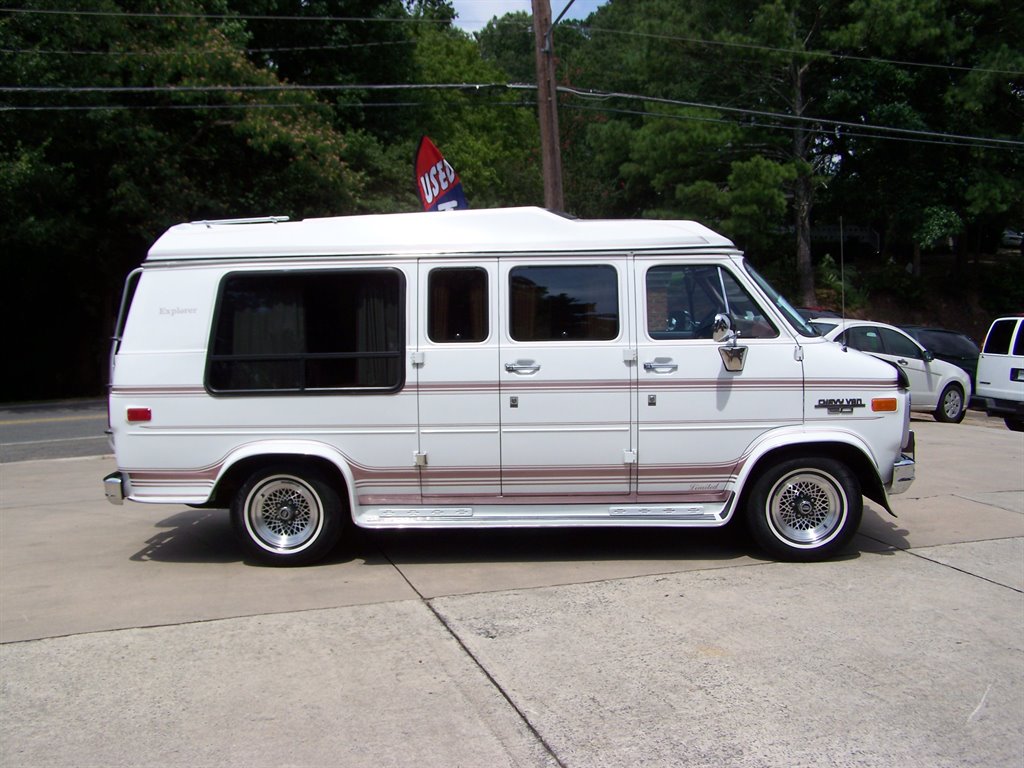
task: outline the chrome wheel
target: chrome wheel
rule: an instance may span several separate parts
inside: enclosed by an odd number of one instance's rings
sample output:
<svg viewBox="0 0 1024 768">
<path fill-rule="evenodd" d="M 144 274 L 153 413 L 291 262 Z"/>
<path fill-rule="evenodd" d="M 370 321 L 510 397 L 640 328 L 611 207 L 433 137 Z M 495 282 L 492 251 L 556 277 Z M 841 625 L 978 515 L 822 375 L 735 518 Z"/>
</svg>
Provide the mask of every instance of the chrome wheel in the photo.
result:
<svg viewBox="0 0 1024 768">
<path fill-rule="evenodd" d="M 847 464 L 836 459 L 816 456 L 787 459 L 760 469 L 747 497 L 746 523 L 756 542 L 768 553 L 780 559 L 805 562 L 824 559 L 841 550 L 853 537 L 860 523 L 863 510 L 859 478 Z"/>
<path fill-rule="evenodd" d="M 839 530 L 846 508 L 846 497 L 837 481 L 825 473 L 814 471 L 798 471 L 784 477 L 778 481 L 769 493 L 769 510 L 770 524 L 779 536 L 799 546 L 816 545 L 826 542 Z"/>
<path fill-rule="evenodd" d="M 313 488 L 297 477 L 284 475 L 276 475 L 267 478 L 253 488 L 244 502 L 245 526 L 253 541 L 270 552 L 299 552 L 316 539 L 323 524 L 323 507 L 319 497 Z"/>
</svg>

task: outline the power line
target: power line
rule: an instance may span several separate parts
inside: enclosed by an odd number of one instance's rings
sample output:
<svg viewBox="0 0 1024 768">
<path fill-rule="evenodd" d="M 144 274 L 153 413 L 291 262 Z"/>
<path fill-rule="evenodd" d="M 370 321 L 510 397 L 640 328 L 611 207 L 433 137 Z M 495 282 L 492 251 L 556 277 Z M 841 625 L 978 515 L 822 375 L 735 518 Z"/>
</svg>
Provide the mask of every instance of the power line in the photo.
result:
<svg viewBox="0 0 1024 768">
<path fill-rule="evenodd" d="M 0 53 L 20 55 L 31 54 L 44 55 L 93 56 L 115 56 L 119 57 L 189 55 L 200 54 L 222 53 L 225 51 L 214 51 L 207 49 L 192 48 L 184 49 L 124 50 L 69 50 L 0 48 Z M 265 53 L 323 51 L 405 45 L 415 45 L 417 40 L 401 40 L 360 43 L 308 46 L 250 48 L 240 49 L 247 54 Z M 233 49 L 226 52 L 234 53 Z"/>
<path fill-rule="evenodd" d="M 583 98 L 591 98 L 603 100 L 617 98 L 646 101 L 654 103 L 727 112 L 816 125 L 826 125 L 851 130 L 890 132 L 903 135 L 974 142 L 997 145 L 1014 148 L 1024 147 L 1024 141 L 944 133 L 940 132 L 844 121 L 810 116 L 792 115 L 782 113 L 673 99 L 646 96 L 634 94 L 577 89 L 559 85 L 558 91 Z M 530 88 L 530 85 L 510 85 L 509 88 Z"/>
<path fill-rule="evenodd" d="M 647 33 L 577 25 L 566 25 L 583 32 L 598 32 L 604 34 L 653 39 L 676 42 L 682 42 L 699 45 L 733 48 L 788 54 L 788 55 L 835 59 L 840 61 L 849 60 L 900 66 L 915 67 L 1016 76 L 1024 76 L 1024 71 L 995 69 L 969 66 L 896 60 L 827 51 L 783 48 L 757 44 L 712 40 L 654 33 Z"/>
<path fill-rule="evenodd" d="M 61 16 L 148 19 L 196 19 L 223 20 L 317 22 L 427 23 L 450 24 L 450 20 L 421 17 L 365 17 L 321 15 L 313 16 L 233 14 L 220 14 L 175 12 L 169 13 L 151 12 L 44 9 L 0 8 L 1 13 Z"/>
<path fill-rule="evenodd" d="M 799 127 L 752 121 L 742 121 L 738 119 L 715 118 L 706 116 L 675 114 L 648 110 L 616 108 L 615 107 L 572 104 L 562 104 L 560 108 L 578 111 L 591 111 L 609 114 L 617 114 L 658 118 L 663 119 L 723 124 L 742 129 L 782 130 L 792 132 L 800 129 Z M 967 142 L 893 136 L 875 133 L 861 133 L 850 130 L 844 130 L 839 133 L 840 138 L 862 138 L 911 143 L 990 150 L 1005 150 L 1014 151 L 1013 147 L 999 147 Z M 826 136 L 833 137 L 832 132 Z"/>
<path fill-rule="evenodd" d="M 653 39 L 699 45 L 743 49 L 839 60 L 859 61 L 900 66 L 1007 75 L 1016 77 L 1024 75 L 1023 71 L 890 59 L 827 51 L 785 48 L 749 43 L 713 40 L 682 36 L 621 30 L 575 24 L 559 24 L 586 33 L 595 33 Z M 319 16 L 231 14 L 86 11 L 47 9 L 22 9 L 0 8 L 1 13 L 71 16 L 118 17 L 152 19 L 189 19 L 304 22 L 401 23 L 419 23 L 450 24 L 450 20 L 419 17 L 387 17 Z"/>
<path fill-rule="evenodd" d="M 362 91 L 419 90 L 474 90 L 504 88 L 509 87 L 501 83 L 437 83 L 435 84 L 343 84 L 293 85 L 289 84 L 267 85 L 152 86 L 0 86 L 0 93 L 63 94 L 92 93 L 222 93 L 245 92 L 281 92 Z"/>
<path fill-rule="evenodd" d="M 274 93 L 303 92 L 453 90 L 467 92 L 489 90 L 536 91 L 536 84 L 468 83 L 438 83 L 434 84 L 368 84 L 268 85 L 152 86 L 0 86 L 0 93 L 19 94 L 142 94 L 157 93 L 180 94 L 219 93 Z M 588 100 L 601 100 L 622 99 L 735 114 L 772 120 L 781 123 L 798 123 L 819 130 L 825 126 L 840 132 L 855 131 L 862 135 L 868 132 L 885 133 L 931 140 L 968 142 L 972 145 L 1016 149 L 1024 147 L 1024 141 L 939 132 L 784 113 L 620 92 L 588 90 L 559 86 L 558 93 Z M 6 107 L 3 111 L 20 111 L 21 106 Z"/>
</svg>

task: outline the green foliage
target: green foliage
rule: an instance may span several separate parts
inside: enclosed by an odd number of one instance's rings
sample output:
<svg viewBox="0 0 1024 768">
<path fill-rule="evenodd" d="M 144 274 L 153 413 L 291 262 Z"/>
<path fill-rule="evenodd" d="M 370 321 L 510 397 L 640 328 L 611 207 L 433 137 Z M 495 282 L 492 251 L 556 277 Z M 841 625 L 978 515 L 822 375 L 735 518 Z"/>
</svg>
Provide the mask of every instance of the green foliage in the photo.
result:
<svg viewBox="0 0 1024 768">
<path fill-rule="evenodd" d="M 534 96 L 530 90 L 430 88 L 431 84 L 535 82 L 532 22 L 522 11 L 492 21 L 474 37 L 453 27 L 454 10 L 447 0 L 95 0 L 87 6 L 106 15 L 0 14 L 0 82 L 6 86 L 131 87 L 150 91 L 7 92 L 0 116 L 0 229 L 4 234 L 4 274 L 18 289 L 2 307 L 7 327 L 28 327 L 11 352 L 27 369 L 48 365 L 41 340 L 66 334 L 65 312 L 74 312 L 82 339 L 62 370 L 5 383 L 7 397 L 47 397 L 100 391 L 105 339 L 123 277 L 163 228 L 182 220 L 273 214 L 304 216 L 418 209 L 411 159 L 421 134 L 430 134 L 459 172 L 472 207 L 541 203 L 543 196 Z M 822 303 L 837 290 L 834 263 L 812 238 L 814 264 L 798 256 L 796 236 L 840 218 L 880 233 L 882 245 L 846 283 L 848 304 L 894 288 L 906 302 L 918 300 L 923 284 L 904 270 L 913 253 L 955 244 L 945 278 L 958 288 L 972 282 L 968 254 L 995 241 L 1004 226 L 1024 227 L 1024 154 L 1017 145 L 988 148 L 937 134 L 1024 141 L 1024 50 L 1015 37 L 1024 17 L 1015 0 L 608 0 L 582 25 L 562 23 L 552 34 L 560 85 L 636 96 L 559 95 L 566 208 L 585 217 L 694 217 L 728 234 L 791 296 L 807 289 L 797 276 L 812 273 Z M 989 305 L 1020 309 L 1017 273 L 1007 272 L 983 287 Z M 773 115 L 841 120 L 849 125 L 826 130 L 812 119 L 797 123 Z M 27 0 L 22 8 L 66 11 L 66 2 Z M 931 134 L 880 137 L 876 124 Z M 169 86 L 246 86 L 248 90 L 184 91 Z M 369 85 L 424 84 L 399 95 Z M 282 22 L 248 16 L 316 18 Z M 284 84 L 307 90 L 255 90 Z M 367 86 L 345 91 L 313 86 Z"/>
<path fill-rule="evenodd" d="M 869 292 L 860 277 L 859 272 L 854 265 L 839 265 L 830 253 L 825 253 L 816 266 L 816 275 L 818 288 L 817 297 L 822 306 L 839 307 L 844 305 L 848 309 L 855 310 L 865 306 L 868 300 Z"/>
</svg>

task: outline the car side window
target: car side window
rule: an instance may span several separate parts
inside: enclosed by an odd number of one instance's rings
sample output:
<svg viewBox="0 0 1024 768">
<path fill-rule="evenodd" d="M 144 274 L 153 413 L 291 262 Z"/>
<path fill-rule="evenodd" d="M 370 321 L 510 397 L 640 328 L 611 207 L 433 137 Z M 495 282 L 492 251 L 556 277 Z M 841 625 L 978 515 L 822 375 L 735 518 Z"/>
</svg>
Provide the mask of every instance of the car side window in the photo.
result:
<svg viewBox="0 0 1024 768">
<path fill-rule="evenodd" d="M 869 326 L 859 326 L 848 329 L 841 338 L 845 338 L 845 342 L 848 346 L 861 351 L 872 353 L 880 353 L 884 352 L 880 336 L 877 328 Z"/>
<path fill-rule="evenodd" d="M 776 338 L 780 333 L 751 296 L 729 271 L 719 266 L 703 265 L 659 265 L 648 270 L 646 277 L 647 333 L 653 339 L 711 339 L 715 315 L 721 313 L 729 316 L 733 328 L 744 339 Z"/>
<path fill-rule="evenodd" d="M 921 349 L 911 339 L 896 331 L 885 328 L 879 328 L 879 330 L 886 353 L 893 355 L 918 359 L 923 359 L 923 355 Z"/>
<path fill-rule="evenodd" d="M 1013 348 L 1012 354 L 1016 356 L 1020 356 L 1024 355 L 1024 322 L 1021 322 L 1019 326 Z"/>
</svg>

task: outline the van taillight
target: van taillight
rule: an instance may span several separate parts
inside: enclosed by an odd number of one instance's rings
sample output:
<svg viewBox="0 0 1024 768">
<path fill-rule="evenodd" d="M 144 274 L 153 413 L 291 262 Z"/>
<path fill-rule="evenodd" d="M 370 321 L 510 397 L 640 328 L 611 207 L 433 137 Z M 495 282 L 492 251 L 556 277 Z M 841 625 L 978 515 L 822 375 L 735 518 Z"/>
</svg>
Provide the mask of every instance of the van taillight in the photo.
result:
<svg viewBox="0 0 1024 768">
<path fill-rule="evenodd" d="M 136 407 L 131 407 L 127 409 L 127 420 L 129 423 L 136 422 L 149 422 L 152 418 L 152 413 L 150 408 Z"/>
</svg>

